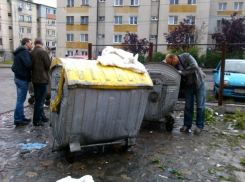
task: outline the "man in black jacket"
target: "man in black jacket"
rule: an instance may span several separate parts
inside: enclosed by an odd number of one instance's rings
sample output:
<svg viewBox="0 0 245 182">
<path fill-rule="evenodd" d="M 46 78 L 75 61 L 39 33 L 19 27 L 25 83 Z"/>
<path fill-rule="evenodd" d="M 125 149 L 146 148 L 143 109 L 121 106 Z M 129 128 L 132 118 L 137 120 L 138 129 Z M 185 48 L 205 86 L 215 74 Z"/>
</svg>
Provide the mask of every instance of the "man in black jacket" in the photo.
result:
<svg viewBox="0 0 245 182">
<path fill-rule="evenodd" d="M 17 96 L 16 105 L 14 113 L 14 124 L 17 126 L 27 125 L 31 120 L 32 119 L 27 119 L 24 114 L 24 108 L 23 106 L 26 99 L 27 94 L 29 85 L 29 83 L 31 80 L 31 72 L 33 67 L 33 63 L 32 63 L 29 51 L 32 49 L 32 44 L 31 40 L 27 38 L 23 38 L 21 44 L 23 45 L 19 47 L 13 52 L 14 56 L 14 62 L 12 66 L 12 70 L 15 74 L 14 81 L 16 85 L 17 92 Z"/>
</svg>

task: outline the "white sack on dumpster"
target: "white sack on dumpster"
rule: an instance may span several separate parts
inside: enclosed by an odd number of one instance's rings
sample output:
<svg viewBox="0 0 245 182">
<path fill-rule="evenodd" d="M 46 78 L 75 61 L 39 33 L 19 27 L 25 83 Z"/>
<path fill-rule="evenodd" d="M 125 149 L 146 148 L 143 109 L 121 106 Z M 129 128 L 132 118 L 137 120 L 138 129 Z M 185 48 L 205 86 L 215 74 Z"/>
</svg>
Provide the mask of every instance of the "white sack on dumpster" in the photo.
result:
<svg viewBox="0 0 245 182">
<path fill-rule="evenodd" d="M 81 179 L 76 179 L 72 178 L 69 176 L 65 178 L 63 178 L 55 182 L 94 182 L 94 181 L 91 175 L 86 175 L 80 178 Z"/>
<path fill-rule="evenodd" d="M 107 46 L 102 52 L 102 56 L 98 56 L 97 61 L 104 66 L 116 66 L 124 69 L 128 69 L 138 73 L 145 73 L 147 72 L 144 65 L 138 61 L 138 55 L 137 53 L 134 57 L 133 54 L 120 49 L 114 48 L 110 46 Z"/>
</svg>

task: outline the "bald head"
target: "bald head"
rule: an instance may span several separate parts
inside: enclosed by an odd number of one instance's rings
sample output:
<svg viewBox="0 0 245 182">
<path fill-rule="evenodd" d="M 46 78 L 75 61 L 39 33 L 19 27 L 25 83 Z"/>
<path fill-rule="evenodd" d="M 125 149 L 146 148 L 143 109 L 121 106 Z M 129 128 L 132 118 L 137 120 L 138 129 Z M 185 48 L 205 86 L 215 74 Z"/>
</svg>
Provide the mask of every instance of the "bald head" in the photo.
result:
<svg viewBox="0 0 245 182">
<path fill-rule="evenodd" d="M 173 66 L 176 66 L 179 62 L 179 61 L 178 57 L 174 54 L 167 54 L 165 59 L 167 63 Z"/>
</svg>

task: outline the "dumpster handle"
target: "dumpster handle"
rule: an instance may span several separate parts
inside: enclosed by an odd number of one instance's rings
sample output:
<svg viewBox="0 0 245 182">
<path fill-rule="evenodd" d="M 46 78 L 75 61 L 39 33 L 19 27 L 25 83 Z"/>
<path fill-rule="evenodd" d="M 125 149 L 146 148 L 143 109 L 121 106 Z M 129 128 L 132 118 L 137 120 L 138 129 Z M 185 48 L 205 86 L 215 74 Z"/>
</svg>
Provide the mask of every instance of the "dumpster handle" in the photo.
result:
<svg viewBox="0 0 245 182">
<path fill-rule="evenodd" d="M 58 108 L 57 107 L 60 102 L 61 98 L 61 94 L 63 86 L 64 79 L 65 69 L 62 69 L 61 72 L 59 84 L 58 88 L 58 92 L 57 97 L 53 100 L 55 101 L 51 102 L 51 108 L 52 112 L 57 112 L 58 110 Z"/>
</svg>

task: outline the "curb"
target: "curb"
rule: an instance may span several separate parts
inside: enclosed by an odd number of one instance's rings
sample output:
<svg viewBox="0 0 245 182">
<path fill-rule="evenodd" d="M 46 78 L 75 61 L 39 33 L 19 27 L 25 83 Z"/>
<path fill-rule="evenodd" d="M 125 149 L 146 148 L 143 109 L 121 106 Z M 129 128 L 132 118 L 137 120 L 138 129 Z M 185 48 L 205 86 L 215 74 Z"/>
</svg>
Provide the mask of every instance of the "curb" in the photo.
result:
<svg viewBox="0 0 245 182">
<path fill-rule="evenodd" d="M 11 68 L 12 66 L 13 65 L 8 65 L 0 64 L 0 68 Z"/>
<path fill-rule="evenodd" d="M 228 113 L 235 113 L 237 109 L 243 112 L 245 112 L 245 105 L 239 104 L 224 104 L 220 106 L 219 107 L 218 102 L 206 102 L 206 107 L 208 107 L 214 109 L 219 109 L 216 111 L 223 114 Z M 185 102 L 183 101 L 177 101 L 177 103 L 174 109 L 174 110 L 178 111 L 180 110 L 184 110 L 185 104 Z M 196 108 L 196 105 L 195 106 Z"/>
</svg>

